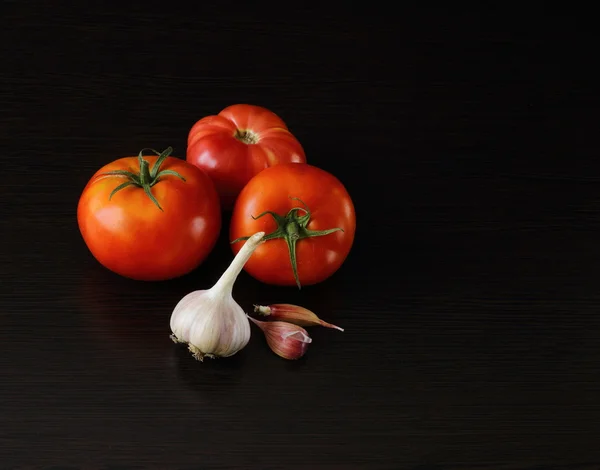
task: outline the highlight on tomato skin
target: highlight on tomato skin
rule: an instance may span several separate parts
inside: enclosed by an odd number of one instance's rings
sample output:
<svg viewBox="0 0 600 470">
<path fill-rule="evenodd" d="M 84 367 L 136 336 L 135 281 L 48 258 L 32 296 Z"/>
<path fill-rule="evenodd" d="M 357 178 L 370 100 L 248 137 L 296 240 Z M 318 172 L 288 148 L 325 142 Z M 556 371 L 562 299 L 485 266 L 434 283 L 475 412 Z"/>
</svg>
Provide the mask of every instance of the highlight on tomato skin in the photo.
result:
<svg viewBox="0 0 600 470">
<path fill-rule="evenodd" d="M 266 169 L 252 178 L 240 193 L 232 212 L 229 234 L 232 249 L 235 254 L 243 245 L 242 241 L 257 231 L 265 231 L 264 243 L 258 247 L 244 267 L 245 271 L 256 279 L 267 284 L 302 287 L 323 282 L 340 269 L 351 250 L 354 241 L 356 228 L 356 215 L 353 202 L 348 192 L 340 180 L 330 173 L 315 166 L 304 163 L 279 164 Z"/>
<path fill-rule="evenodd" d="M 205 116 L 194 123 L 189 132 L 186 159 L 190 163 L 204 170 L 213 181 L 219 194 L 221 205 L 224 210 L 231 210 L 239 193 L 249 180 L 264 169 L 283 163 L 306 163 L 306 156 L 302 145 L 289 129 L 283 119 L 267 108 L 248 104 L 236 104 L 227 107 L 215 115 Z"/>
<path fill-rule="evenodd" d="M 159 281 L 179 277 L 190 272 L 199 266 L 211 252 L 216 244 L 221 229 L 222 219 L 219 198 L 213 183 L 206 173 L 182 159 L 171 157 L 172 147 L 162 152 L 144 148 L 136 157 L 126 157 L 115 160 L 98 170 L 90 179 L 83 190 L 78 203 L 77 214 L 78 225 L 85 244 L 98 262 L 106 268 L 124 277 L 144 281 Z M 155 155 L 143 156 L 145 150 L 151 151 Z"/>
</svg>

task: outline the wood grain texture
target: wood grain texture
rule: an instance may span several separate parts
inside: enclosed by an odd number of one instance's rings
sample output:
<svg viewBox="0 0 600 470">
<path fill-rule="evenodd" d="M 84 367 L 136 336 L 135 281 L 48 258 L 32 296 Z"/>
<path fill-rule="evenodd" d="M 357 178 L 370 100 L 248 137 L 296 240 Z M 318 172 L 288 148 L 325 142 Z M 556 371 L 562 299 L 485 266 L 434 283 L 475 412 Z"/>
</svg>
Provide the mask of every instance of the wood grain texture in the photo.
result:
<svg viewBox="0 0 600 470">
<path fill-rule="evenodd" d="M 145 4 L 108 10 L 87 3 L 76 6 L 3 2 L 0 41 L 4 67 L 0 71 L 0 167 L 7 173 L 0 186 L 1 279 L 0 290 L 0 468 L 313 469 L 600 469 L 600 321 L 599 166 L 597 130 L 598 95 L 579 44 L 588 40 L 586 27 L 569 36 L 574 45 L 552 40 L 551 32 L 576 24 L 565 15 L 550 20 L 493 28 L 489 17 L 432 12 L 413 16 L 303 10 L 274 22 L 275 13 L 201 6 L 197 13 Z M 301 141 L 310 162 L 337 175 L 355 200 L 359 227 L 354 248 L 343 268 L 325 283 L 301 290 L 264 286 L 243 273 L 233 294 L 248 311 L 254 303 L 289 302 L 306 306 L 346 331 L 312 329 L 314 341 L 303 361 L 285 362 L 272 354 L 255 328 L 249 346 L 233 358 L 199 364 L 169 340 L 168 317 L 178 299 L 191 290 L 211 285 L 231 259 L 225 227 L 217 247 L 203 266 L 182 279 L 161 283 L 134 283 L 106 271 L 91 257 L 79 234 L 75 217 L 77 198 L 90 175 L 105 162 L 148 146 L 172 147 L 183 157 L 188 129 L 198 118 L 240 101 L 258 104 L 277 111 Z"/>
</svg>

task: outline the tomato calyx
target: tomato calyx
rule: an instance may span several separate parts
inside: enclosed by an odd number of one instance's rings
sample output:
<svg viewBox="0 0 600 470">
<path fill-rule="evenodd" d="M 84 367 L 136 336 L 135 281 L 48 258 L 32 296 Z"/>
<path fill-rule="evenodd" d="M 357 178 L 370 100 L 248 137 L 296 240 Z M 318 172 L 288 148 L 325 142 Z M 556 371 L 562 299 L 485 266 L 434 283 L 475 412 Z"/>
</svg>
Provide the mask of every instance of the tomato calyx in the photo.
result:
<svg viewBox="0 0 600 470">
<path fill-rule="evenodd" d="M 305 203 L 299 198 L 290 196 L 290 199 L 299 201 L 304 207 L 294 207 L 284 216 L 278 214 L 272 211 L 266 211 L 256 216 L 250 216 L 255 220 L 267 215 L 271 215 L 277 225 L 276 229 L 263 237 L 263 241 L 268 241 L 274 239 L 284 239 L 288 247 L 291 265 L 296 283 L 300 290 L 301 286 L 297 270 L 296 243 L 301 239 L 313 237 L 324 236 L 337 231 L 345 231 L 341 228 L 334 228 L 317 231 L 308 229 L 307 226 L 311 217 L 311 212 Z M 232 244 L 247 240 L 251 237 L 247 236 L 238 238 L 230 243 Z M 302 215 L 298 214 L 301 210 L 305 213 Z"/>
<path fill-rule="evenodd" d="M 143 189 L 147 195 L 158 208 L 164 212 L 162 208 L 152 193 L 151 188 L 161 180 L 161 177 L 168 175 L 176 176 L 185 182 L 185 178 L 177 172 L 172 170 L 160 170 L 160 167 L 173 151 L 172 147 L 168 147 L 162 153 L 150 148 L 145 148 L 140 151 L 138 155 L 138 159 L 140 168 L 139 172 L 135 172 L 126 170 L 116 170 L 100 174 L 103 176 L 122 176 L 127 178 L 127 180 L 113 189 L 109 196 L 109 200 L 119 191 L 129 186 L 134 186 Z M 159 156 L 151 170 L 149 164 L 143 157 L 143 151 L 148 150 Z"/>
<path fill-rule="evenodd" d="M 250 130 L 235 129 L 234 137 L 243 143 L 250 145 L 259 143 L 258 135 L 254 132 Z"/>
</svg>

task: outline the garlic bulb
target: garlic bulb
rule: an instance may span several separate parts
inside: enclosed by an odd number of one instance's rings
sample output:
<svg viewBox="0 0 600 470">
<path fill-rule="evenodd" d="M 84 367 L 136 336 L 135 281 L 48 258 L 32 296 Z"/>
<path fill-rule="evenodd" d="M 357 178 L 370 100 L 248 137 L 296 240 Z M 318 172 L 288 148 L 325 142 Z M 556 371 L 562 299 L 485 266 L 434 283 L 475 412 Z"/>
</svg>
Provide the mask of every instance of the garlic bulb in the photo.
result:
<svg viewBox="0 0 600 470">
<path fill-rule="evenodd" d="M 233 298 L 232 293 L 233 286 L 239 274 L 254 251 L 263 242 L 264 232 L 258 232 L 249 238 L 234 258 L 230 265 L 213 287 L 207 290 L 198 290 L 190 293 L 183 297 L 175 307 L 170 318 L 171 338 L 174 342 L 187 344 L 189 350 L 197 360 L 202 361 L 204 357 L 228 357 L 234 355 L 246 346 L 250 338 L 250 326 L 247 316 L 243 310 Z"/>
</svg>

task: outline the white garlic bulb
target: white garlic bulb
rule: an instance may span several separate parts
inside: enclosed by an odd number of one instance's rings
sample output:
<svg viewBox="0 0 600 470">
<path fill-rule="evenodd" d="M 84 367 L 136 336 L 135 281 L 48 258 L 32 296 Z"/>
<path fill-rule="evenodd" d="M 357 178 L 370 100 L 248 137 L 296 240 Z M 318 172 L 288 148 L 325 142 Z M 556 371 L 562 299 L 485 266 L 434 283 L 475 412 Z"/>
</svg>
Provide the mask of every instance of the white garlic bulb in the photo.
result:
<svg viewBox="0 0 600 470">
<path fill-rule="evenodd" d="M 259 244 L 263 242 L 264 232 L 258 232 L 249 238 L 234 258 L 230 265 L 213 287 L 207 290 L 200 290 L 192 292 L 183 297 L 175 307 L 170 318 L 171 338 L 175 343 L 186 343 L 190 351 L 196 359 L 201 360 L 205 357 L 228 357 L 234 355 L 246 346 L 250 338 L 250 324 L 244 311 L 233 298 L 232 294 L 233 286 L 239 274 L 250 257 Z"/>
</svg>

